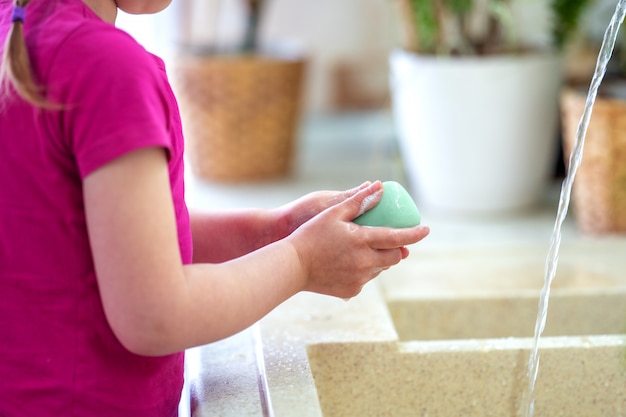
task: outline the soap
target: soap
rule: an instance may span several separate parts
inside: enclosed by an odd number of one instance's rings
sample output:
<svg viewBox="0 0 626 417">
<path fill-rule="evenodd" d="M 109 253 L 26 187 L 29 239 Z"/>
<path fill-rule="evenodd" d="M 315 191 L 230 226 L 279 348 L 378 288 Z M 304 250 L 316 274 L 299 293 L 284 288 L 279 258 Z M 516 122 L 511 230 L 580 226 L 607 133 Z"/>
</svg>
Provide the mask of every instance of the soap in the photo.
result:
<svg viewBox="0 0 626 417">
<path fill-rule="evenodd" d="M 364 226 L 381 227 L 404 228 L 416 226 L 420 224 L 421 220 L 421 216 L 417 208 L 415 203 L 405 188 L 400 184 L 394 181 L 387 181 L 383 183 L 383 194 L 378 204 L 355 219 L 354 223 Z"/>
</svg>

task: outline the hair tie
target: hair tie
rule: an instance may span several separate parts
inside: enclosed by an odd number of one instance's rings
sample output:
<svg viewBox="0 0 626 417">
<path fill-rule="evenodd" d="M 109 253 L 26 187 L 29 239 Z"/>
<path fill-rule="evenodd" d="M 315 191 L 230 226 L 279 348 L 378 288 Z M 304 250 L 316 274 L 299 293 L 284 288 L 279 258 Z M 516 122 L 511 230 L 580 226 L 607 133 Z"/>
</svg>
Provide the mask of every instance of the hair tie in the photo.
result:
<svg viewBox="0 0 626 417">
<path fill-rule="evenodd" d="M 24 23 L 25 17 L 25 7 L 16 5 L 17 6 L 14 6 L 11 18 L 11 22 L 15 23 L 16 22 L 20 21 L 18 22 Z"/>
</svg>

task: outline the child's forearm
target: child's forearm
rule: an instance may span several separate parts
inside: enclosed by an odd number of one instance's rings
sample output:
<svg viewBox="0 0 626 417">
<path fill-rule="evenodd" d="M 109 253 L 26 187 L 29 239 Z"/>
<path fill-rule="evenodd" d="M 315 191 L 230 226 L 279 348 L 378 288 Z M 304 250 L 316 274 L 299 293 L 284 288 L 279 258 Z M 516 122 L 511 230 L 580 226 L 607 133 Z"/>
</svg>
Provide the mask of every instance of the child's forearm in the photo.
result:
<svg viewBox="0 0 626 417">
<path fill-rule="evenodd" d="M 167 291 L 160 291 L 161 282 L 142 289 L 143 294 L 132 313 L 126 316 L 126 329 L 135 329 L 118 335 L 129 350 L 142 355 L 158 356 L 180 351 L 186 348 L 210 343 L 224 338 L 243 330 L 264 316 L 283 301 L 302 290 L 305 280 L 305 274 L 296 251 L 288 241 L 281 241 L 263 248 L 245 257 L 219 264 L 196 264 L 183 266 L 181 279 L 173 279 L 166 273 Z"/>
<path fill-rule="evenodd" d="M 282 224 L 278 210 L 274 211 L 262 209 L 242 209 L 238 210 L 201 213 L 197 212 L 191 213 L 191 226 L 193 241 L 194 263 L 218 263 L 233 259 L 244 255 L 282 238 L 287 234 L 286 226 Z"/>
</svg>

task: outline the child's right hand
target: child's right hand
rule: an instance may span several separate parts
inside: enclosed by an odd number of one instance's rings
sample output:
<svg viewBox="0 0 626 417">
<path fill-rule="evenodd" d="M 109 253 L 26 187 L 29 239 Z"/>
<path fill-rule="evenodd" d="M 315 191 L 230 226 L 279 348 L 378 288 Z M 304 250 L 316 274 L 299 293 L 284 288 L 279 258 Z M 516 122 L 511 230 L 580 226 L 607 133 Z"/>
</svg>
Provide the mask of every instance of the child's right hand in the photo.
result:
<svg viewBox="0 0 626 417">
<path fill-rule="evenodd" d="M 364 227 L 355 224 L 351 221 L 365 211 L 377 204 L 382 194 L 382 184 L 377 181 L 344 201 L 327 209 L 304 224 L 286 239 L 293 245 L 298 255 L 304 275 L 303 290 L 345 298 L 349 298 L 358 294 L 366 283 L 391 266 L 396 264 L 409 255 L 406 246 L 418 242 L 429 234 L 429 228 L 425 226 L 401 229 Z"/>
</svg>

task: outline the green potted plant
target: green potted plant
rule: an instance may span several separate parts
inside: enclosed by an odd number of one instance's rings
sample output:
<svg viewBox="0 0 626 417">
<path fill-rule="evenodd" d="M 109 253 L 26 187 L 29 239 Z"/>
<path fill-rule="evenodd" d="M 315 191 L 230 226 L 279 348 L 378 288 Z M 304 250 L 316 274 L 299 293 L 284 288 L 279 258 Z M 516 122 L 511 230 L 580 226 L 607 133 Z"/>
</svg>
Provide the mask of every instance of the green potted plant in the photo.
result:
<svg viewBox="0 0 626 417">
<path fill-rule="evenodd" d="M 626 33 L 623 28 L 619 31 L 612 57 L 608 62 L 606 75 L 598 91 L 586 134 L 583 157 L 574 182 L 573 199 L 574 214 L 580 230 L 588 234 L 613 234 L 626 232 Z M 579 123 L 586 103 L 589 83 L 593 74 L 590 70 L 579 82 L 568 86 L 564 89 L 561 97 L 563 140 L 566 162 L 575 142 Z M 603 36 L 614 12 L 616 1 L 603 1 L 594 2 L 584 33 L 583 47 L 590 50 L 592 55 L 598 55 Z"/>
<path fill-rule="evenodd" d="M 173 62 L 173 85 L 179 100 L 188 149 L 187 153 L 193 173 L 204 179 L 223 182 L 241 182 L 265 180 L 288 175 L 292 169 L 306 62 L 301 55 L 286 53 L 277 49 L 265 49 L 258 40 L 268 0 L 245 0 L 247 15 L 245 30 L 240 44 L 235 47 L 192 43 L 180 46 Z"/>
<path fill-rule="evenodd" d="M 588 0 L 554 0 L 549 3 L 507 0 L 401 0 L 406 39 L 404 48 L 393 51 L 390 57 L 391 89 L 393 112 L 410 188 L 424 207 L 443 211 L 484 214 L 516 211 L 531 207 L 542 198 L 557 159 L 558 143 L 558 100 L 562 79 L 562 49 L 577 28 L 578 19 Z"/>
</svg>

